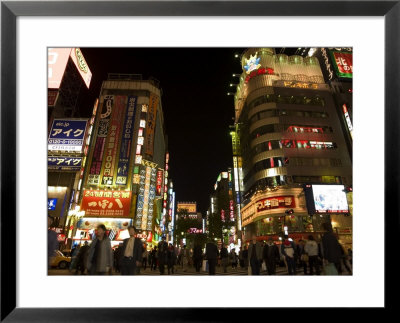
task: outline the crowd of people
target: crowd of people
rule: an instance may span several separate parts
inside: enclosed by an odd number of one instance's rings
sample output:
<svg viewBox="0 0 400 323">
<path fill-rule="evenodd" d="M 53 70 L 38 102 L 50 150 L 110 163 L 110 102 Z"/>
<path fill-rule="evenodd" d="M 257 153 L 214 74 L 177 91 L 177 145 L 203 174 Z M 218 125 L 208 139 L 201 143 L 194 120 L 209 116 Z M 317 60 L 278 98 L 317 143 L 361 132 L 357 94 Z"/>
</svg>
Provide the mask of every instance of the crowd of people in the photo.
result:
<svg viewBox="0 0 400 323">
<path fill-rule="evenodd" d="M 76 274 L 102 275 L 116 273 L 123 275 L 136 275 L 143 271 L 149 270 L 153 272 L 159 271 L 160 275 L 173 274 L 180 270 L 184 272 L 191 268 L 197 272 L 208 271 L 209 275 L 215 275 L 217 265 L 223 273 L 228 273 L 228 267 L 235 271 L 239 268 L 247 271 L 249 275 L 258 275 L 262 272 L 275 276 L 277 267 L 286 267 L 288 275 L 296 275 L 297 271 L 302 269 L 305 275 L 333 275 L 342 274 L 345 268 L 348 273 L 352 275 L 352 249 L 345 250 L 338 241 L 329 224 L 324 224 L 325 233 L 320 241 L 316 241 L 313 235 L 309 235 L 307 240 L 300 240 L 296 243 L 285 236 L 279 245 L 275 243 L 271 237 L 266 241 L 259 241 L 254 235 L 249 244 L 239 248 L 238 252 L 232 247 L 229 252 L 227 246 L 223 244 L 219 249 L 212 239 L 208 240 L 204 249 L 200 244 L 195 244 L 193 248 L 177 247 L 167 243 L 165 237 L 155 246 L 148 249 L 141 239 L 136 237 L 136 229 L 133 225 L 128 227 L 129 237 L 113 250 L 111 246 L 111 240 L 107 237 L 105 226 L 101 224 L 97 228 L 96 235 L 91 244 L 86 241 L 82 246 L 78 245 L 71 251 L 71 258 L 70 271 Z M 49 243 L 54 244 L 54 240 L 49 232 Z M 55 246 L 49 246 L 49 250 Z"/>
</svg>

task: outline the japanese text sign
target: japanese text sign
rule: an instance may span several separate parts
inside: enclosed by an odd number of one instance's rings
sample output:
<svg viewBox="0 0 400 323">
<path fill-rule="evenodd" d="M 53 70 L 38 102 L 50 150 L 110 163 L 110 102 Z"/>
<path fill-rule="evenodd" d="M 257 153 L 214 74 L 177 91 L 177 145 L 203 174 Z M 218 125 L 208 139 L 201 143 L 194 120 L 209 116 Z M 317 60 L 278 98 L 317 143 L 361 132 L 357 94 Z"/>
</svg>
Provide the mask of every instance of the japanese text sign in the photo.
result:
<svg viewBox="0 0 400 323">
<path fill-rule="evenodd" d="M 294 196 L 276 196 L 278 197 L 273 197 L 267 198 L 257 201 L 257 212 L 261 212 L 266 210 L 278 208 L 291 208 L 295 207 L 295 201 Z"/>
<path fill-rule="evenodd" d="M 82 157 L 67 157 L 61 156 L 53 157 L 49 156 L 48 159 L 48 169 L 61 170 L 78 170 L 81 168 L 82 162 Z"/>
<path fill-rule="evenodd" d="M 48 151 L 69 151 L 82 152 L 83 142 L 86 129 L 87 125 L 87 120 L 67 119 L 54 119 L 50 132 L 48 140 Z"/>
<path fill-rule="evenodd" d="M 85 211 L 85 216 L 122 217 L 129 217 L 130 206 L 131 202 L 131 191 L 115 191 L 93 190 L 84 190 L 83 195 L 81 209 Z"/>
<path fill-rule="evenodd" d="M 344 78 L 352 78 L 352 72 L 353 74 L 352 67 L 353 69 L 352 62 L 352 53 L 344 52 L 340 52 L 332 51 L 334 52 L 330 52 L 332 56 L 332 61 L 333 59 L 335 69 L 338 76 Z"/>
<path fill-rule="evenodd" d="M 71 51 L 70 56 L 75 65 L 83 80 L 88 89 L 89 88 L 92 76 L 92 74 L 86 62 L 80 49 L 78 48 L 73 48 Z"/>
<path fill-rule="evenodd" d="M 150 94 L 147 117 L 146 144 L 146 154 L 153 155 L 154 137 L 156 122 L 156 117 L 159 98 L 156 95 Z"/>
</svg>

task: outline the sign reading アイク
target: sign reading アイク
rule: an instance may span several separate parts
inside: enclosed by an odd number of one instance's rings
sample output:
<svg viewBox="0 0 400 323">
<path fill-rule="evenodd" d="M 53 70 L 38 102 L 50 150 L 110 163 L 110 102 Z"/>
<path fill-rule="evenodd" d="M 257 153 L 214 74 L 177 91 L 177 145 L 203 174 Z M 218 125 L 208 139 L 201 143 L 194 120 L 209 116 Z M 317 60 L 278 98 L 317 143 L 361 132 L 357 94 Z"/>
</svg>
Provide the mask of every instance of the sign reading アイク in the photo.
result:
<svg viewBox="0 0 400 323">
<path fill-rule="evenodd" d="M 81 168 L 82 162 L 82 157 L 73 157 L 59 156 L 55 156 L 53 157 L 49 156 L 48 159 L 48 169 L 61 170 L 78 170 Z"/>
<path fill-rule="evenodd" d="M 295 207 L 295 201 L 294 196 L 276 196 L 278 197 L 273 197 L 267 198 L 257 201 L 256 206 L 257 212 L 261 212 L 266 210 L 278 208 L 291 208 Z"/>
<path fill-rule="evenodd" d="M 131 191 L 116 191 L 94 190 L 84 190 L 82 199 L 81 210 L 85 211 L 85 216 L 122 217 L 129 217 L 130 206 L 131 202 Z"/>
<path fill-rule="evenodd" d="M 67 151 L 82 152 L 83 142 L 88 120 L 68 119 L 54 119 L 50 132 L 48 140 L 48 151 Z"/>
<path fill-rule="evenodd" d="M 137 101 L 137 96 L 129 96 L 128 99 L 127 109 L 123 128 L 119 160 L 117 170 L 117 175 L 116 184 L 121 185 L 126 185 L 127 183 L 128 170 L 129 160 L 131 153 L 132 134 L 134 127 L 134 120 Z"/>
<path fill-rule="evenodd" d="M 153 155 L 154 141 L 154 135 L 156 123 L 156 117 L 159 98 L 159 97 L 151 93 L 150 95 L 149 102 L 147 117 L 146 130 L 146 154 Z"/>
</svg>

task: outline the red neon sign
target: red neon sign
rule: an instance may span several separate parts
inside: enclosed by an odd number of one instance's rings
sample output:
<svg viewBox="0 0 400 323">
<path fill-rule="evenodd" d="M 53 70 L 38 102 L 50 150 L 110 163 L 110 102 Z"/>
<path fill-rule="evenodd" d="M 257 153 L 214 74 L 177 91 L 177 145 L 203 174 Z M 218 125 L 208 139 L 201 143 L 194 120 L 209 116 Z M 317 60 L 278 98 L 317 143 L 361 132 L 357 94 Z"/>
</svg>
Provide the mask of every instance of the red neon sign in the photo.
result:
<svg viewBox="0 0 400 323">
<path fill-rule="evenodd" d="M 274 75 L 274 70 L 271 68 L 260 68 L 257 70 L 252 71 L 246 78 L 245 81 L 246 84 L 252 78 L 258 75 L 266 75 L 264 74 L 270 75 Z"/>
</svg>

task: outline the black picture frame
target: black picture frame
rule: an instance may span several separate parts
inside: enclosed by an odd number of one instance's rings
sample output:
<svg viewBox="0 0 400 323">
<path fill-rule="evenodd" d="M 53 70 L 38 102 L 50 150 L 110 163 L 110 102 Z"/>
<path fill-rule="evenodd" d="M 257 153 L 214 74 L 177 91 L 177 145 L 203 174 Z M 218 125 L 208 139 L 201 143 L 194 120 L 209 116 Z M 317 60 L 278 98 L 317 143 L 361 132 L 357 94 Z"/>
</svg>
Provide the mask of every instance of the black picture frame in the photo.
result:
<svg viewBox="0 0 400 323">
<path fill-rule="evenodd" d="M 400 81 L 399 48 L 400 14 L 400 1 L 369 1 L 364 1 L 119 1 L 83 2 L 35 1 L 1 1 L 1 8 L 1 232 L 0 236 L 1 242 L 1 321 L 8 322 L 85 322 L 89 321 L 102 322 L 155 321 L 201 321 L 205 320 L 226 321 L 238 311 L 226 308 L 218 310 L 217 316 L 210 316 L 209 310 L 181 308 L 177 309 L 156 308 L 143 309 L 93 308 L 16 308 L 16 245 L 9 242 L 16 238 L 16 93 L 16 20 L 18 16 L 384 16 L 385 22 L 385 189 L 385 254 L 398 253 L 398 241 L 394 246 L 388 243 L 393 236 L 398 234 L 399 225 L 398 210 L 394 209 L 399 197 L 399 147 L 400 139 L 398 126 L 400 105 L 399 99 Z M 390 286 L 386 285 L 389 273 L 388 257 L 385 257 L 385 309 L 391 309 L 389 289 L 396 286 L 391 279 Z M 163 306 L 161 302 L 155 302 L 155 306 Z"/>
</svg>

